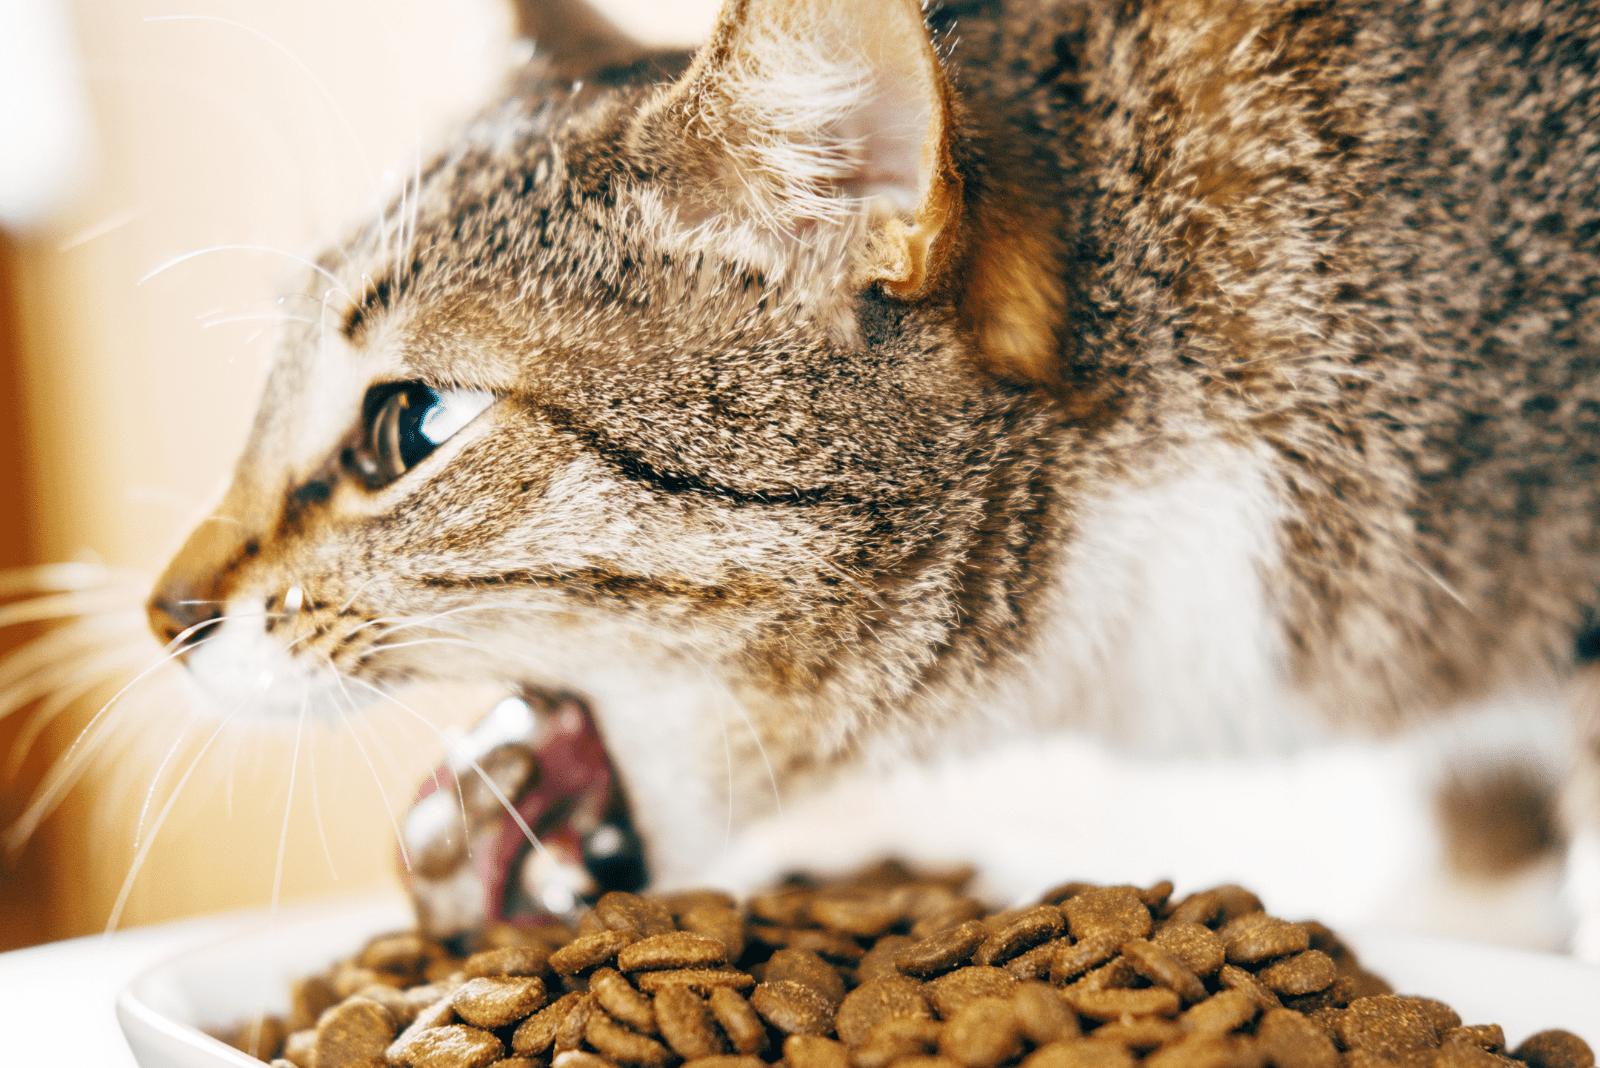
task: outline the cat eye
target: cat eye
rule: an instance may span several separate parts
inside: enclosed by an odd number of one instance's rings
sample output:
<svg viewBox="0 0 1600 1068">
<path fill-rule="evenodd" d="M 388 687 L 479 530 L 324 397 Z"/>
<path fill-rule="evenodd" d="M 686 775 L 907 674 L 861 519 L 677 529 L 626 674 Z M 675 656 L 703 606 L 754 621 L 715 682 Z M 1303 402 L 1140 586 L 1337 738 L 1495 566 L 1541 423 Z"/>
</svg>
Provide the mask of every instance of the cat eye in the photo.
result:
<svg viewBox="0 0 1600 1068">
<path fill-rule="evenodd" d="M 418 464 L 494 402 L 494 394 L 479 389 L 435 389 L 419 382 L 383 384 L 370 389 L 363 404 L 364 429 L 361 447 L 346 454 L 346 464 L 355 468 L 373 489 L 391 483 Z"/>
</svg>

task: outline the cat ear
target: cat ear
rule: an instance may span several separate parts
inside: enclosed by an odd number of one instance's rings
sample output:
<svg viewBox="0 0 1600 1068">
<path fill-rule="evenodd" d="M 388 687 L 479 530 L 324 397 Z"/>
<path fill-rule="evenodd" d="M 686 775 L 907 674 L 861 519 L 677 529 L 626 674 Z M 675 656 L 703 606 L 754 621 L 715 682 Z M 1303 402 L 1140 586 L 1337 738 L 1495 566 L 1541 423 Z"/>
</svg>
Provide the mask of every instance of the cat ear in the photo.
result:
<svg viewBox="0 0 1600 1068">
<path fill-rule="evenodd" d="M 819 226 L 868 223 L 867 252 L 855 273 L 861 282 L 879 282 L 898 296 L 913 296 L 935 279 L 953 244 L 963 188 L 951 160 L 952 94 L 915 0 L 728 0 L 713 35 L 666 104 L 685 138 L 714 160 L 706 172 L 736 212 L 742 208 L 779 233 L 800 238 Z"/>
<path fill-rule="evenodd" d="M 542 55 L 549 71 L 556 78 L 578 78 L 595 71 L 632 62 L 648 51 L 622 32 L 584 0 L 511 0 L 518 37 L 532 41 L 537 53 Z"/>
</svg>

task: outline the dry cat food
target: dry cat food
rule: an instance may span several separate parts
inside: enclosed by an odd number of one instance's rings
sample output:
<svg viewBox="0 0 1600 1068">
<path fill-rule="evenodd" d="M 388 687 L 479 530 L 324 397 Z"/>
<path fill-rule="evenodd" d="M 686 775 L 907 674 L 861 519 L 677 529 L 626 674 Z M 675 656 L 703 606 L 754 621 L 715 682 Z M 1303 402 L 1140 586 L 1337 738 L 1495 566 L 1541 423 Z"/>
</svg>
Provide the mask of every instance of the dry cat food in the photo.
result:
<svg viewBox="0 0 1600 1068">
<path fill-rule="evenodd" d="M 966 875 L 920 876 L 889 862 L 845 878 L 823 882 L 797 880 L 737 907 L 731 896 L 713 890 L 653 895 L 607 894 L 571 928 L 491 929 L 479 950 L 463 957 L 414 933 L 383 934 L 326 973 L 295 984 L 288 1020 L 271 1017 L 229 1039 L 281 1068 L 752 1068 L 781 1061 L 792 1068 L 1221 1068 L 1593 1068 L 1594 1056 L 1582 1039 L 1561 1030 L 1544 1031 L 1508 1051 L 1498 1025 L 1464 1022 L 1438 1000 L 1396 996 L 1321 924 L 1277 920 L 1247 890 L 1227 885 L 1174 900 L 1170 882 L 1146 889 L 1068 882 L 1030 906 L 995 912 L 964 891 Z"/>
</svg>

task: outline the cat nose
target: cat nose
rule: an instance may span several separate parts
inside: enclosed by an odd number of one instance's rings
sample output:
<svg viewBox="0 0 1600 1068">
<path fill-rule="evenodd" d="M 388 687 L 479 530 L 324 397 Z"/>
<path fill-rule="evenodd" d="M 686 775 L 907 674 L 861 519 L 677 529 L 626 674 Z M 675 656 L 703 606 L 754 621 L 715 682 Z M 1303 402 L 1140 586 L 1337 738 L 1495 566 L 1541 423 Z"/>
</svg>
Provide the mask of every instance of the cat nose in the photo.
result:
<svg viewBox="0 0 1600 1068">
<path fill-rule="evenodd" d="M 237 524 L 220 522 L 214 518 L 201 523 L 191 534 L 157 582 L 146 604 L 147 618 L 152 631 L 172 652 L 183 653 L 215 632 L 216 624 L 206 625 L 222 616 L 239 560 L 254 554 L 256 543 L 242 534 Z"/>
<path fill-rule="evenodd" d="M 203 637 L 207 628 L 202 625 L 219 617 L 221 613 L 214 604 L 174 596 L 159 589 L 148 601 L 146 607 L 149 626 L 156 636 L 173 652 L 184 652 Z"/>
</svg>

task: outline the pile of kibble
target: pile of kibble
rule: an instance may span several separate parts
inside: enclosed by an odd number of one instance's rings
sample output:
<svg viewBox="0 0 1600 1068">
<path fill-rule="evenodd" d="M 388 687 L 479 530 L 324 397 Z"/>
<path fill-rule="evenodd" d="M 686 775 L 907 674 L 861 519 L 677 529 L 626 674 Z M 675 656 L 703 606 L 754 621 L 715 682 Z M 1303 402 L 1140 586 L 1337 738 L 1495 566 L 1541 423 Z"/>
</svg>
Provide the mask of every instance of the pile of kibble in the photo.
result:
<svg viewBox="0 0 1600 1068">
<path fill-rule="evenodd" d="M 1464 1022 L 1438 1000 L 1396 996 L 1323 926 L 1273 918 L 1250 891 L 1228 885 L 1174 900 L 1170 882 L 1146 889 L 1068 882 L 1030 906 L 993 912 L 964 891 L 966 875 L 918 876 L 891 862 L 840 880 L 793 882 L 744 904 L 715 891 L 603 896 L 575 928 L 492 929 L 478 951 L 462 957 L 412 932 L 382 935 L 327 973 L 295 984 L 289 1019 L 267 1018 L 227 1038 L 281 1068 L 752 1068 L 781 1061 L 795 1068 L 1129 1068 L 1137 1062 L 1155 1068 L 1592 1068 L 1595 1059 L 1583 1040 L 1565 1031 L 1545 1031 L 1508 1052 L 1498 1025 Z"/>
</svg>

